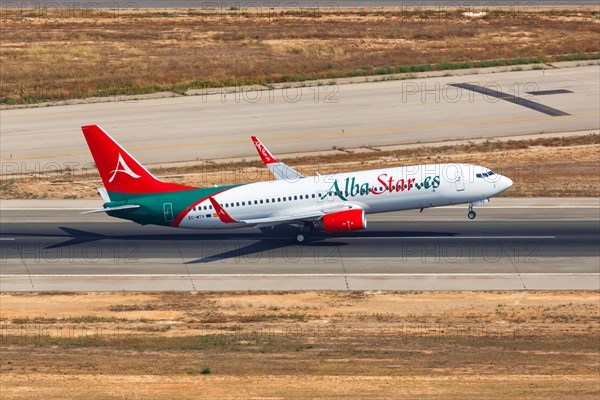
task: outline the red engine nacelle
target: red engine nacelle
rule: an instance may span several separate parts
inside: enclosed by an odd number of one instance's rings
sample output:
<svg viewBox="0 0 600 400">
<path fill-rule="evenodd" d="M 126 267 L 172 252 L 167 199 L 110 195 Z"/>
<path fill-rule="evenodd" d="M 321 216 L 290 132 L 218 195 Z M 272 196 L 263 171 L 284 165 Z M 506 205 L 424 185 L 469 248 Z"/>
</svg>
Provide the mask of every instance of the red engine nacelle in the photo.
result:
<svg viewBox="0 0 600 400">
<path fill-rule="evenodd" d="M 343 211 L 325 215 L 322 219 L 322 227 L 325 232 L 330 233 L 345 232 L 366 229 L 367 225 L 366 217 L 363 209 L 350 209 L 352 210 Z"/>
</svg>

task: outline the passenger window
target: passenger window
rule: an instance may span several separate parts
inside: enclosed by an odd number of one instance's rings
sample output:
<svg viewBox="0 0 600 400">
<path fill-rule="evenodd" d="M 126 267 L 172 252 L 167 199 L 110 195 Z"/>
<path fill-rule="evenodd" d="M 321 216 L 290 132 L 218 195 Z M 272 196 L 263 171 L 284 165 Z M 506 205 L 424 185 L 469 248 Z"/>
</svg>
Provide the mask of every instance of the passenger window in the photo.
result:
<svg viewBox="0 0 600 400">
<path fill-rule="evenodd" d="M 269 199 L 266 199 L 266 203 L 269 203 Z"/>
<path fill-rule="evenodd" d="M 313 199 L 317 197 L 316 196 L 315 194 L 312 194 L 312 197 Z"/>
<path fill-rule="evenodd" d="M 211 205 L 209 205 L 209 209 L 211 209 L 212 211 L 213 207 L 212 205 Z"/>
<path fill-rule="evenodd" d="M 260 203 L 261 204 L 263 204 L 263 200 L 261 198 Z"/>
<path fill-rule="evenodd" d="M 296 196 L 294 196 L 294 200 L 298 200 L 298 197 Z"/>
<path fill-rule="evenodd" d="M 236 202 L 236 206 L 240 206 L 240 203 L 238 202 Z"/>
<path fill-rule="evenodd" d="M 301 201 L 303 199 L 303 195 L 300 195 L 299 198 Z"/>
</svg>

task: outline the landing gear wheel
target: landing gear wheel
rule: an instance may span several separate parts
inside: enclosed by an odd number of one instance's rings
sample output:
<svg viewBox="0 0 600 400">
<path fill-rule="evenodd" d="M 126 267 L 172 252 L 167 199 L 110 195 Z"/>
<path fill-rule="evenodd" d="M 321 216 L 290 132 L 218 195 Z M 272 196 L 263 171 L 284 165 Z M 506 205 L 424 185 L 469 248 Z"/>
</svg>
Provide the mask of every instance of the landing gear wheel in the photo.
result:
<svg viewBox="0 0 600 400">
<path fill-rule="evenodd" d="M 296 237 L 296 241 L 299 243 L 303 243 L 305 240 L 305 235 L 301 233 L 299 233 Z"/>
<path fill-rule="evenodd" d="M 468 213 L 468 218 L 472 220 L 476 218 L 476 212 L 472 210 L 471 209 Z"/>
<path fill-rule="evenodd" d="M 303 225 L 302 232 L 302 233 L 306 234 L 310 234 L 314 229 L 314 224 L 310 223 L 306 223 Z"/>
</svg>

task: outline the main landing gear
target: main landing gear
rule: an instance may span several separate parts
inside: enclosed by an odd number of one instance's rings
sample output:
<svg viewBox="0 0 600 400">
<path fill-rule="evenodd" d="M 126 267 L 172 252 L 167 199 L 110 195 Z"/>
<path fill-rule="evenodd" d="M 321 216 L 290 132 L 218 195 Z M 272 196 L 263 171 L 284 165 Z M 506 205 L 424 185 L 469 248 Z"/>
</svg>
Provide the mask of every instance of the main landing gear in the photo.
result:
<svg viewBox="0 0 600 400">
<path fill-rule="evenodd" d="M 467 213 L 468 218 L 472 220 L 476 218 L 476 213 L 473 209 L 473 206 L 471 205 L 469 205 L 469 209 L 468 214 Z"/>
<path fill-rule="evenodd" d="M 315 227 L 313 223 L 307 222 L 302 227 L 300 233 L 298 233 L 296 237 L 296 241 L 299 245 L 300 244 L 304 243 L 307 239 L 309 234 L 313 231 Z"/>
</svg>

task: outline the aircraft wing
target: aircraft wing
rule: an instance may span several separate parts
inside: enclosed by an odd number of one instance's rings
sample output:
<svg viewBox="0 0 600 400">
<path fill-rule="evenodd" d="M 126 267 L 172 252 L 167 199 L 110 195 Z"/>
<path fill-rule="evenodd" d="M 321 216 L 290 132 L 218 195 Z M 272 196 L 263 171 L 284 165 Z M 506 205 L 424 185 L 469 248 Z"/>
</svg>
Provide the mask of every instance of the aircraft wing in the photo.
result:
<svg viewBox="0 0 600 400">
<path fill-rule="evenodd" d="M 288 224 L 317 221 L 325 215 L 347 210 L 361 208 L 353 204 L 337 205 L 331 207 L 319 209 L 306 210 L 296 213 L 257 219 L 237 220 L 231 217 L 212 196 L 209 199 L 222 222 L 227 223 L 243 223 L 253 225 L 271 226 L 283 224 Z"/>
<path fill-rule="evenodd" d="M 296 214 L 294 215 L 287 215 L 268 218 L 253 219 L 238 221 L 249 224 L 254 224 L 275 225 L 289 223 L 309 221 L 315 221 L 320 219 L 326 213 L 317 210 L 317 211 Z"/>
<path fill-rule="evenodd" d="M 284 163 L 276 159 L 261 142 L 257 137 L 253 136 L 251 137 L 253 142 L 263 162 L 275 177 L 279 180 L 287 180 L 294 181 L 306 177 L 298 172 Z"/>
</svg>

